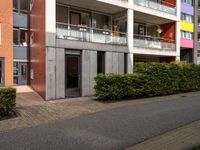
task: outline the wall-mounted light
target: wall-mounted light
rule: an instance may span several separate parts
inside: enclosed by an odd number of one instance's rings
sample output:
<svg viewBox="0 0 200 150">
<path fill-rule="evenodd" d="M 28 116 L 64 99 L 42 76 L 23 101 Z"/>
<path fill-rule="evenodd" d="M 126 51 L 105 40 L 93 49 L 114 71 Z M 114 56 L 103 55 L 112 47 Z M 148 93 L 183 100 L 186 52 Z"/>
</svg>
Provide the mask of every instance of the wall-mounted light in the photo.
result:
<svg viewBox="0 0 200 150">
<path fill-rule="evenodd" d="M 164 31 L 158 26 L 157 32 L 160 34 Z"/>
</svg>

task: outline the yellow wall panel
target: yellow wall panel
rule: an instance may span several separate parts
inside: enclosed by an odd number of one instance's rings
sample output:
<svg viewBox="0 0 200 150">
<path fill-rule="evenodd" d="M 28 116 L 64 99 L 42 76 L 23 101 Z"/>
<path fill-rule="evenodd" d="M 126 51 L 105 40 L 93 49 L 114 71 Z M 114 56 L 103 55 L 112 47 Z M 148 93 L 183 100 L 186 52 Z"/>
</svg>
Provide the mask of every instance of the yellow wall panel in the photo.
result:
<svg viewBox="0 0 200 150">
<path fill-rule="evenodd" d="M 187 22 L 183 21 L 181 21 L 180 25 L 181 23 L 181 28 L 180 26 L 181 30 L 190 32 L 194 32 L 194 24 L 192 23 Z"/>
</svg>

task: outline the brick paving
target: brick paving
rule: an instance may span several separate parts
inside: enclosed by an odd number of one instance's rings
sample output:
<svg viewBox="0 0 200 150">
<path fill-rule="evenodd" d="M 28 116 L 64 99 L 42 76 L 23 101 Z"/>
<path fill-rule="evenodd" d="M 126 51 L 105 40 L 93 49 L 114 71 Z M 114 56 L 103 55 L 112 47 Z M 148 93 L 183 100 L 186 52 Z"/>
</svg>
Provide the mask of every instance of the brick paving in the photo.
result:
<svg viewBox="0 0 200 150">
<path fill-rule="evenodd" d="M 174 130 L 161 135 L 153 138 L 129 148 L 126 150 L 190 150 L 195 147 L 200 145 L 200 121 L 198 121 Z"/>
</svg>

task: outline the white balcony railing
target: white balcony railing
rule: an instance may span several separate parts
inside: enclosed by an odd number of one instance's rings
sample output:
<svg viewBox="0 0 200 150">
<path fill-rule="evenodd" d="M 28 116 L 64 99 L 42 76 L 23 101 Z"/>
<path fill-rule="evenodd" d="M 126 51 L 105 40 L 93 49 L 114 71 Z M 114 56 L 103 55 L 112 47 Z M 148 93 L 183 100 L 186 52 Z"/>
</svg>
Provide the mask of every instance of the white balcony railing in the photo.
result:
<svg viewBox="0 0 200 150">
<path fill-rule="evenodd" d="M 157 3 L 150 0 L 134 0 L 134 2 L 135 4 L 147 7 L 161 11 L 167 13 L 175 15 L 176 13 L 176 8 L 172 6 L 170 8 L 170 5 L 172 5 L 167 3 L 166 5 L 164 4 Z"/>
<path fill-rule="evenodd" d="M 168 50 L 172 51 L 176 51 L 175 41 L 171 40 L 169 40 L 153 37 L 149 37 L 137 35 L 134 35 L 134 46 L 137 47 L 148 48 L 153 49 Z"/>
<path fill-rule="evenodd" d="M 74 25 L 61 23 L 57 23 L 56 26 L 57 34 L 57 38 L 62 39 L 74 40 L 87 42 L 91 42 L 107 44 L 126 45 L 127 45 L 127 38 L 126 33 L 119 32 L 115 32 L 108 30 L 99 29 L 93 28 L 88 27 L 79 25 Z"/>
<path fill-rule="evenodd" d="M 58 39 L 76 40 L 77 41 L 90 42 L 107 44 L 111 44 L 127 46 L 127 38 L 126 33 L 118 32 L 111 32 L 110 30 L 96 29 L 83 26 L 72 25 L 60 23 L 57 23 L 57 32 L 56 34 Z M 137 47 L 148 48 L 153 49 L 170 50 L 174 51 L 176 50 L 175 45 L 175 41 L 171 40 L 169 40 L 153 37 L 137 35 L 134 35 L 134 46 Z"/>
</svg>

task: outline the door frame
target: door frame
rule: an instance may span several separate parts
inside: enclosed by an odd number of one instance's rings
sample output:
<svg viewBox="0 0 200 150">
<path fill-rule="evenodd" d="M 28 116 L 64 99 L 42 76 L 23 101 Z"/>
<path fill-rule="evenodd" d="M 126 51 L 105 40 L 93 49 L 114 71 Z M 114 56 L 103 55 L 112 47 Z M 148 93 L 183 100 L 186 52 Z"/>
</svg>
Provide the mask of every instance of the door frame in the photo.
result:
<svg viewBox="0 0 200 150">
<path fill-rule="evenodd" d="M 81 68 L 82 64 L 81 66 L 82 60 L 81 62 L 82 58 L 81 60 L 81 55 L 80 51 L 66 51 L 65 54 L 65 97 L 67 97 L 66 91 L 67 89 L 67 66 L 66 61 L 67 63 L 67 58 L 68 56 L 71 57 L 69 56 L 74 57 L 78 57 L 78 75 L 79 73 L 78 77 L 79 75 L 78 80 L 78 92 L 79 90 L 78 94 L 73 96 L 74 97 L 80 97 L 82 94 L 82 66 Z"/>
</svg>

